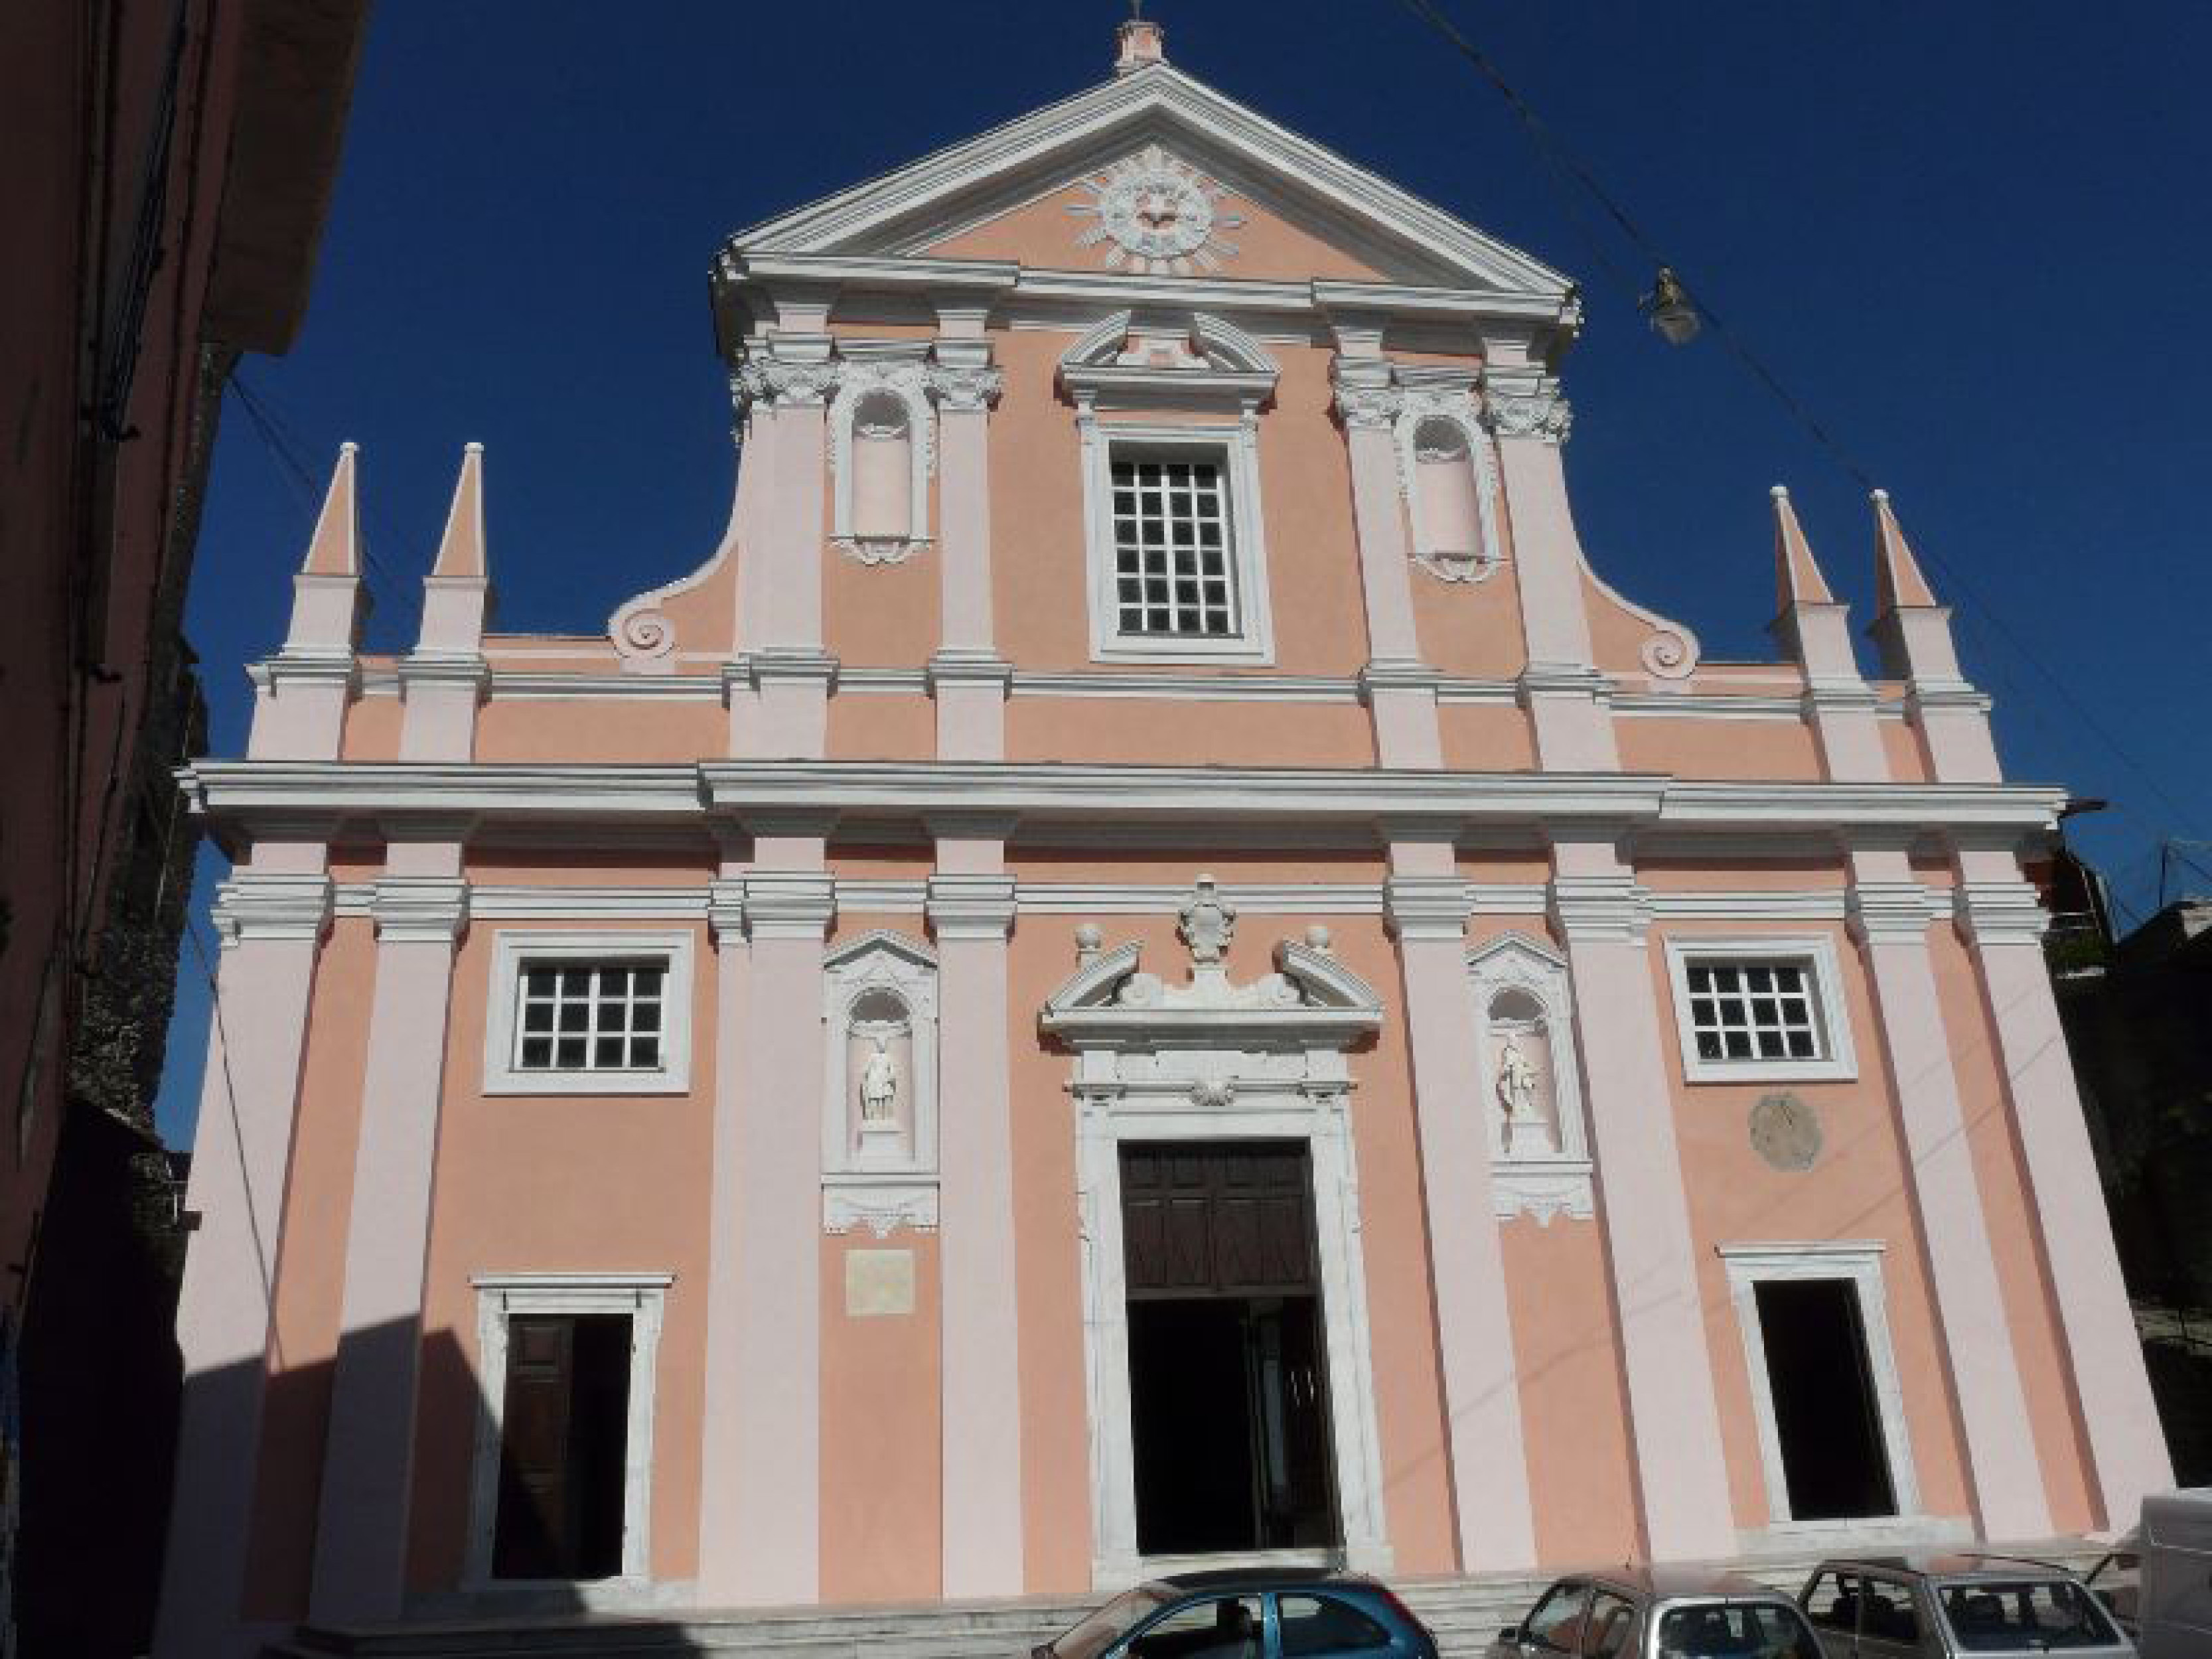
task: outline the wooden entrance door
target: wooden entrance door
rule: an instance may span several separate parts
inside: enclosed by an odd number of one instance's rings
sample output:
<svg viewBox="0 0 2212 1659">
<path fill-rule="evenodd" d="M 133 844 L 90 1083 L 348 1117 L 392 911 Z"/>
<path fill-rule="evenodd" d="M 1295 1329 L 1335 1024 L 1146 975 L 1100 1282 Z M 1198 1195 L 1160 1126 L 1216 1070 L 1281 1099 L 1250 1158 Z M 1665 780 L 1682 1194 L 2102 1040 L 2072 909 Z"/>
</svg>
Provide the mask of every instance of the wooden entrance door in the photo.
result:
<svg viewBox="0 0 2212 1659">
<path fill-rule="evenodd" d="M 1131 1143 L 1121 1152 L 1127 1291 L 1132 1298 L 1310 1294 L 1317 1290 L 1309 1159 L 1303 1143 Z"/>
<path fill-rule="evenodd" d="M 493 1571 L 500 1578 L 591 1579 L 621 1571 L 630 1333 L 628 1316 L 515 1316 L 509 1321 L 507 1367 L 501 1424 L 501 1483 L 494 1537 Z"/>
<path fill-rule="evenodd" d="M 1139 1547 L 1149 1554 L 1176 1554 L 1334 1546 L 1339 1540 L 1309 1154 L 1304 1143 L 1125 1143 L 1121 1157 L 1132 1430 L 1136 1465 Z"/>
</svg>

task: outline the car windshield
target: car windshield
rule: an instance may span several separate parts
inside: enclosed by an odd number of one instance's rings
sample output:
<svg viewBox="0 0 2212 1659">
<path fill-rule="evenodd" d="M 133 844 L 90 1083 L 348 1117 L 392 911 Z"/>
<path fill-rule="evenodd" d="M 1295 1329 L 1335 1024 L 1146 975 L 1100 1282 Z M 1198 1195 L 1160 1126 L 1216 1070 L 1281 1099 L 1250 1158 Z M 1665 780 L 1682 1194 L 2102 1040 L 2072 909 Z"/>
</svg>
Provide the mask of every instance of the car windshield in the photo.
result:
<svg viewBox="0 0 2212 1659">
<path fill-rule="evenodd" d="M 1059 1637 L 1044 1650 L 1057 1659 L 1096 1659 L 1125 1633 L 1170 1598 L 1152 1586 L 1139 1586 L 1115 1598 Z"/>
<path fill-rule="evenodd" d="M 1981 1581 L 1942 1586 L 1937 1598 L 1960 1650 L 1966 1652 L 2043 1652 L 2120 1645 L 2120 1639 L 2100 1606 L 2078 1584 L 2065 1579 Z"/>
<path fill-rule="evenodd" d="M 1794 1607 L 1768 1603 L 1716 1603 L 1676 1607 L 1666 1612 L 1660 1624 L 1658 1650 L 1662 1659 L 1822 1659 L 1817 1639 Z"/>
</svg>

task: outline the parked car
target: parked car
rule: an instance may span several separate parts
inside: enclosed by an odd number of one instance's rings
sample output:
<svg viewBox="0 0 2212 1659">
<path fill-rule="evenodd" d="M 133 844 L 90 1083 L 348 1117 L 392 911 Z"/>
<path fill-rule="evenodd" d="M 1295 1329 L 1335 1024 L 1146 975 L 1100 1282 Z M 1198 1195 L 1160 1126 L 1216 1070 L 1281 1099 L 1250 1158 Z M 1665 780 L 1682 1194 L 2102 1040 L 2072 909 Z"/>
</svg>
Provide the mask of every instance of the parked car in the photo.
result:
<svg viewBox="0 0 2212 1659">
<path fill-rule="evenodd" d="M 1571 1655 L 1578 1659 L 1821 1659 L 1821 1648 L 1796 1604 L 1784 1594 L 1747 1577 L 1705 1569 L 1653 1567 L 1565 1577 L 1547 1588 L 1523 1621 L 1502 1630 L 1488 1650 L 1490 1659 L 1545 1659 L 1546 1656 Z"/>
<path fill-rule="evenodd" d="M 2068 1654 L 2076 1659 L 2121 1659 L 2136 1652 L 2098 1599 L 2075 1575 L 2056 1565 L 2026 1559 L 1975 1553 L 1913 1553 L 1896 1556 L 1823 1561 L 1808 1578 L 1799 1599 L 1819 1635 L 1825 1659 L 1954 1659 L 1957 1656 Z"/>
<path fill-rule="evenodd" d="M 2192 1659 L 2212 1652 L 2212 1489 L 2197 1488 L 2145 1498 L 2135 1542 L 2141 1561 L 2137 1641 L 2144 1659 Z"/>
<path fill-rule="evenodd" d="M 1363 1574 L 1295 1568 L 1218 1569 L 1171 1576 L 1144 1583 L 1113 1600 L 1053 1641 L 1033 1649 L 1030 1659 L 1441 1659 L 1434 1637 L 1384 1584 Z"/>
</svg>

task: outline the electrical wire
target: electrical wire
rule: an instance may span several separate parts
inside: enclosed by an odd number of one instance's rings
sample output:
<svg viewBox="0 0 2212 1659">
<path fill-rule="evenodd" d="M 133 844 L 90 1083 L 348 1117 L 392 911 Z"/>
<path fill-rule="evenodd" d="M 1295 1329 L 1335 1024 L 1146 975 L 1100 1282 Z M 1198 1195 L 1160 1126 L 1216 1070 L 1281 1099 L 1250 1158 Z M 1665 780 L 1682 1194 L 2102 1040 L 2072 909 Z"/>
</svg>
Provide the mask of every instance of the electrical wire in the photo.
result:
<svg viewBox="0 0 2212 1659">
<path fill-rule="evenodd" d="M 1595 202 L 1626 239 L 1654 264 L 1681 272 L 1683 264 L 1668 256 L 1588 166 L 1570 150 L 1474 42 L 1431 0 L 1401 0 L 1403 6 L 1459 52 L 1495 88 L 1520 124 L 1556 183 L 1571 182 Z M 2197 812 L 2179 800 L 2075 695 L 2066 678 L 2033 651 L 1958 567 L 1931 546 L 1915 544 L 1916 554 L 1935 567 L 1948 587 L 1981 617 L 1999 640 L 2037 674 L 2061 703 L 2161 802 L 2178 824 L 2194 825 Z M 1875 489 L 1874 477 L 1715 310 L 1694 283 L 1685 283 L 1690 301 L 1715 336 L 1844 472 L 1867 491 Z"/>
<path fill-rule="evenodd" d="M 288 428 L 265 399 L 248 384 L 241 373 L 234 372 L 229 383 L 241 408 L 291 487 L 311 525 L 319 510 L 319 489 L 315 475 L 302 458 Z M 363 580 L 370 584 L 372 593 L 380 600 L 387 597 L 420 628 L 421 611 L 409 584 L 377 556 L 369 532 L 370 523 L 380 532 L 385 527 L 380 520 L 358 508 Z"/>
</svg>

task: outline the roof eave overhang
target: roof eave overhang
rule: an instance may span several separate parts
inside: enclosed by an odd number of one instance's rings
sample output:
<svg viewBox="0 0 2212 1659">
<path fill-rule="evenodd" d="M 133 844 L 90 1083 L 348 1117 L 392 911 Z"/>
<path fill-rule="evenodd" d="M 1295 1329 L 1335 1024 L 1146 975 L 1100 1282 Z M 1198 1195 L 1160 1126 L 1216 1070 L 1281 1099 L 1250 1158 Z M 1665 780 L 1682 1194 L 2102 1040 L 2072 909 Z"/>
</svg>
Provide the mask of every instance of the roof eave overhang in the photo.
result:
<svg viewBox="0 0 2212 1659">
<path fill-rule="evenodd" d="M 450 823 L 479 831 L 502 825 L 551 824 L 609 834 L 652 826 L 696 830 L 806 817 L 851 830 L 872 823 L 913 824 L 981 814 L 1025 825 L 1226 824 L 1288 830 L 1333 826 L 1385 838 L 1413 830 L 1462 836 L 1505 830 L 1540 838 L 1608 833 L 1692 847 L 1710 838 L 1767 835 L 1835 845 L 1943 833 L 1954 839 L 2008 844 L 2049 831 L 2067 797 L 2057 787 L 2001 784 L 1849 784 L 1698 781 L 1646 774 L 1479 774 L 1384 769 L 1091 765 L 1046 763 L 720 761 L 672 765 L 207 761 L 182 769 L 177 775 L 192 805 L 226 841 L 296 834 L 328 840 L 344 824 L 379 837 L 410 823 Z"/>
</svg>

